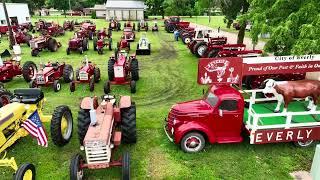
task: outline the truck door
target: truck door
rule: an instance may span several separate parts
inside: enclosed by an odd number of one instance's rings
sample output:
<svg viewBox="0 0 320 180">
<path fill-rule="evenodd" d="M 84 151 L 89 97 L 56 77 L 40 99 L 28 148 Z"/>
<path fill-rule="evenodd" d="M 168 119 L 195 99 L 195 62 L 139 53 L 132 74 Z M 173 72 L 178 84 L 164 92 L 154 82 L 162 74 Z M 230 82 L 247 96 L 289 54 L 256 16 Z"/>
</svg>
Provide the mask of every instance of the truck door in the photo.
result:
<svg viewBox="0 0 320 180">
<path fill-rule="evenodd" d="M 242 117 L 242 113 L 243 111 L 239 99 L 225 99 L 220 102 L 220 103 L 217 109 L 214 110 L 214 128 L 216 133 L 217 141 L 217 142 L 222 143 L 237 142 L 241 142 L 242 140 L 241 133 L 243 121 Z"/>
</svg>

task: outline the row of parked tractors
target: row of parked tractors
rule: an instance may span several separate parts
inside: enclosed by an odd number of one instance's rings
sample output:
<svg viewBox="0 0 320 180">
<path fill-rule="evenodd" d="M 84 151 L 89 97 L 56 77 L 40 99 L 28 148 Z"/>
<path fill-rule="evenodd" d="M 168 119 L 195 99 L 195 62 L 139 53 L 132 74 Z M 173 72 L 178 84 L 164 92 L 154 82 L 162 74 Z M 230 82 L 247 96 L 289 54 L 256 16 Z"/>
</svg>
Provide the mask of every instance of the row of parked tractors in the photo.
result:
<svg viewBox="0 0 320 180">
<path fill-rule="evenodd" d="M 164 20 L 165 30 L 170 33 L 174 33 L 176 40 L 181 39 L 187 46 L 192 54 L 199 58 L 207 58 L 230 57 L 256 57 L 263 56 L 263 50 L 251 50 L 247 49 L 245 44 L 232 44 L 228 43 L 228 39 L 221 32 L 215 31 L 211 28 L 203 26 L 200 27 L 192 26 L 190 22 L 182 21 L 180 17 L 176 16 L 172 16 Z M 270 75 L 248 76 L 243 78 L 243 83 L 247 88 L 251 89 L 255 89 L 260 88 L 264 81 L 265 80 L 270 78 L 278 80 L 298 80 L 305 79 L 305 73 L 296 73 L 294 74 L 282 74 Z"/>
</svg>

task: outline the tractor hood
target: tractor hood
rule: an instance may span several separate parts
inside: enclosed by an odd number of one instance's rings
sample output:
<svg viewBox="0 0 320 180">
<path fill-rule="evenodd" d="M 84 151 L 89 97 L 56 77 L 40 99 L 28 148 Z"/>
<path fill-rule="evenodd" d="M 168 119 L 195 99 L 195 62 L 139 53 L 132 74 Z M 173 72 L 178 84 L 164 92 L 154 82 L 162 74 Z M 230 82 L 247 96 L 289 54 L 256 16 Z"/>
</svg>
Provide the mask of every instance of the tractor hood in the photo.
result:
<svg viewBox="0 0 320 180">
<path fill-rule="evenodd" d="M 172 107 L 172 111 L 173 111 L 178 115 L 189 115 L 210 114 L 212 111 L 212 109 L 210 105 L 208 104 L 203 100 L 192 100 L 194 101 L 190 101 L 179 103 L 177 104 Z"/>
<path fill-rule="evenodd" d="M 115 64 L 115 66 L 124 66 L 124 65 L 126 61 L 126 56 L 123 54 L 119 53 L 118 56 L 118 58 Z"/>
</svg>

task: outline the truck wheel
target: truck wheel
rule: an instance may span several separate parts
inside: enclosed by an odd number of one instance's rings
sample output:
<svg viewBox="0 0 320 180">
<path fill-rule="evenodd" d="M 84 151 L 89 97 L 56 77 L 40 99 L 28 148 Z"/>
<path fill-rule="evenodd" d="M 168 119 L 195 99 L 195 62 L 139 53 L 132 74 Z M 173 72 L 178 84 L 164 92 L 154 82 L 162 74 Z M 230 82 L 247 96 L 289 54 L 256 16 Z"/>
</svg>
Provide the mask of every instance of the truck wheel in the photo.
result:
<svg viewBox="0 0 320 180">
<path fill-rule="evenodd" d="M 139 66 L 138 61 L 137 59 L 133 59 L 131 62 L 131 72 L 132 80 L 137 81 L 139 80 Z"/>
<path fill-rule="evenodd" d="M 197 44 L 199 46 L 196 46 L 196 50 L 195 53 L 198 58 L 204 57 L 205 53 L 207 50 L 207 46 L 206 42 L 201 42 Z"/>
<path fill-rule="evenodd" d="M 128 152 L 126 152 L 123 154 L 122 161 L 122 180 L 130 180 L 130 156 Z"/>
<path fill-rule="evenodd" d="M 104 86 L 104 92 L 105 94 L 109 94 L 111 91 L 110 85 L 110 81 L 106 81 L 106 82 Z"/>
<path fill-rule="evenodd" d="M 74 74 L 72 66 L 68 64 L 67 63 L 64 67 L 63 72 L 63 76 L 65 83 L 68 83 L 72 81 L 74 76 Z"/>
<path fill-rule="evenodd" d="M 128 144 L 136 143 L 137 139 L 136 132 L 136 107 L 134 102 L 132 102 L 130 107 L 126 108 L 123 108 L 119 111 L 121 111 L 121 120 L 122 138 L 122 142 Z"/>
<path fill-rule="evenodd" d="M 66 50 L 67 55 L 70 55 L 70 49 L 69 46 Z"/>
<path fill-rule="evenodd" d="M 73 130 L 73 119 L 71 111 L 69 107 L 65 105 L 60 106 L 56 107 L 52 115 L 51 123 L 50 128 L 52 140 L 55 145 L 59 146 L 63 146 L 67 144 L 71 139 Z"/>
<path fill-rule="evenodd" d="M 61 90 L 61 85 L 59 81 L 60 80 L 54 80 L 53 87 L 54 91 L 57 92 Z"/>
<path fill-rule="evenodd" d="M 34 165 L 29 163 L 25 163 L 21 165 L 16 172 L 13 179 L 16 180 L 24 180 L 26 179 L 31 180 L 35 180 L 36 174 L 36 170 Z"/>
<path fill-rule="evenodd" d="M 110 81 L 113 81 L 114 79 L 114 67 L 115 61 L 113 59 L 109 59 L 108 64 L 108 76 Z"/>
<path fill-rule="evenodd" d="M 94 85 L 95 81 L 94 78 L 91 78 L 89 84 L 89 88 L 90 92 L 93 92 L 94 91 L 94 87 L 95 83 Z"/>
<path fill-rule="evenodd" d="M 215 49 L 211 50 L 208 54 L 208 58 L 214 58 L 218 56 L 219 50 L 220 49 Z"/>
<path fill-rule="evenodd" d="M 26 82 L 30 82 L 31 80 L 35 78 L 37 71 L 37 67 L 35 63 L 31 61 L 28 61 L 24 63 L 22 70 L 22 74 Z"/>
<path fill-rule="evenodd" d="M 91 122 L 90 117 L 89 110 L 84 109 L 80 109 L 78 112 L 78 134 L 80 145 L 83 145 L 83 141 L 87 132 L 89 126 Z"/>
<path fill-rule="evenodd" d="M 34 49 L 31 51 L 31 55 L 34 57 L 38 56 L 40 52 L 38 49 Z"/>
<path fill-rule="evenodd" d="M 89 44 L 87 39 L 86 38 L 84 39 L 82 45 L 83 43 L 83 50 L 86 51 L 89 49 Z"/>
<path fill-rule="evenodd" d="M 136 81 L 131 81 L 130 83 L 130 87 L 131 93 L 136 93 Z"/>
<path fill-rule="evenodd" d="M 58 48 L 58 44 L 56 40 L 52 38 L 48 40 L 48 49 L 52 52 L 56 52 Z"/>
<path fill-rule="evenodd" d="M 189 133 L 183 137 L 180 143 L 181 148 L 184 152 L 191 153 L 195 153 L 200 151 L 204 148 L 205 144 L 205 140 L 203 136 L 199 133 L 194 132 L 190 133 Z"/>
<path fill-rule="evenodd" d="M 100 69 L 97 67 L 95 67 L 94 72 L 94 82 L 97 83 L 99 82 L 101 78 Z"/>
<path fill-rule="evenodd" d="M 13 98 L 13 94 L 5 89 L 1 89 L 0 92 L 0 108 L 10 103 L 11 99 Z"/>
<path fill-rule="evenodd" d="M 81 167 L 84 162 L 84 161 L 83 157 L 79 154 L 77 154 L 73 156 L 70 163 L 70 180 L 82 180 L 84 175 L 84 172 L 82 168 Z"/>
<path fill-rule="evenodd" d="M 73 82 L 70 82 L 70 91 L 73 92 L 75 91 L 75 82 L 71 81 Z"/>
<path fill-rule="evenodd" d="M 312 146 L 315 142 L 314 140 L 309 140 L 307 141 L 300 141 L 294 142 L 294 145 L 298 147 L 305 148 Z"/>
</svg>

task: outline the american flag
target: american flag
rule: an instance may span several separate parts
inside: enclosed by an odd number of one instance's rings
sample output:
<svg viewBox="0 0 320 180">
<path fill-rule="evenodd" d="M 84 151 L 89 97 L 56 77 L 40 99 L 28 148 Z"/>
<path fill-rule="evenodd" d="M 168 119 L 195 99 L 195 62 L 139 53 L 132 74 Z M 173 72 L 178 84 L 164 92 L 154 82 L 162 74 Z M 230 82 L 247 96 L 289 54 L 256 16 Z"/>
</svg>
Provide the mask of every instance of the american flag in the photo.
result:
<svg viewBox="0 0 320 180">
<path fill-rule="evenodd" d="M 26 129 L 33 137 L 37 138 L 38 144 L 39 145 L 46 147 L 48 146 L 48 142 L 46 133 L 43 127 L 38 113 L 37 110 L 35 112 L 31 114 L 27 120 L 22 124 L 22 127 Z"/>
</svg>

